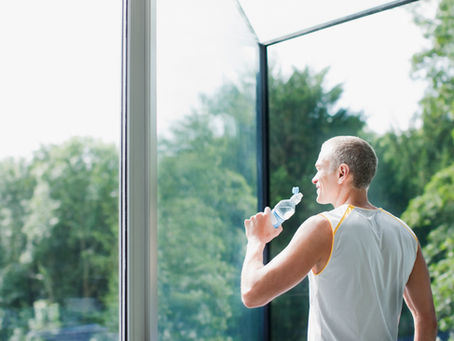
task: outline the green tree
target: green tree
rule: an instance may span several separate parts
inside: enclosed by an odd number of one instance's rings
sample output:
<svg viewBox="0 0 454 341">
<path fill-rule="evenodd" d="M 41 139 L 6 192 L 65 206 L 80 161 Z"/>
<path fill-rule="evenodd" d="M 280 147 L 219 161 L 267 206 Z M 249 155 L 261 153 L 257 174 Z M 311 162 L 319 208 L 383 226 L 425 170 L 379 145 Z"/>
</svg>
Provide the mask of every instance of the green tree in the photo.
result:
<svg viewBox="0 0 454 341">
<path fill-rule="evenodd" d="M 115 146 L 103 144 L 90 138 L 74 138 L 61 145 L 44 146 L 35 153 L 31 161 L 6 160 L 0 163 L 0 180 L 2 209 L 0 213 L 1 272 L 0 289 L 1 304 L 0 318 L 2 338 L 7 339 L 13 332 L 17 335 L 44 324 L 36 314 L 49 314 L 60 319 L 53 321 L 53 326 L 62 325 L 112 321 L 112 316 L 103 315 L 107 305 L 114 304 L 107 298 L 118 290 L 108 283 L 117 276 L 118 232 L 118 154 Z M 90 304 L 91 311 L 77 308 L 79 301 Z M 32 308 L 45 298 L 46 304 L 37 310 Z"/>
<path fill-rule="evenodd" d="M 421 157 L 426 174 L 426 180 L 430 179 L 435 172 L 451 164 L 454 159 L 454 142 L 452 135 L 454 128 L 454 73 L 452 72 L 454 65 L 454 0 L 438 0 L 435 18 L 428 17 L 424 12 L 416 14 L 416 22 L 423 28 L 425 37 L 429 43 L 429 48 L 413 56 L 414 76 L 428 80 L 428 85 L 425 96 L 421 101 L 422 110 L 423 130 L 422 138 L 425 147 L 421 152 Z"/>
<path fill-rule="evenodd" d="M 37 288 L 31 267 L 20 261 L 21 253 L 27 242 L 26 236 L 22 229 L 29 212 L 29 205 L 36 183 L 35 179 L 31 173 L 30 168 L 26 160 L 22 159 L 16 160 L 11 158 L 0 161 L 0 340 L 6 340 L 14 327 L 27 327 L 27 318 L 31 317 L 32 311 L 31 307 L 37 292 Z"/>
<path fill-rule="evenodd" d="M 454 66 L 454 23 L 454 2 L 450 0 L 440 0 L 433 3 L 438 7 L 434 18 L 428 16 L 426 5 L 419 6 L 414 12 L 416 22 L 421 28 L 428 43 L 428 48 L 414 55 L 412 61 L 413 67 L 412 76 L 416 79 L 426 80 L 427 84 L 426 92 L 420 102 L 420 109 L 415 118 L 421 120 L 422 126 L 399 132 L 390 132 L 382 136 L 377 137 L 374 144 L 380 159 L 379 170 L 375 184 L 371 188 L 371 194 L 383 207 L 389 207 L 394 214 L 399 215 L 405 210 L 411 198 L 422 194 L 425 185 L 436 172 L 450 165 L 454 159 L 454 140 L 452 136 L 454 129 L 454 74 L 450 71 Z"/>
<path fill-rule="evenodd" d="M 245 218 L 256 212 L 257 204 L 255 189 L 256 166 L 255 153 L 255 133 L 254 86 L 247 75 L 241 85 L 225 84 L 212 97 L 201 96 L 201 106 L 174 127 L 172 137 L 160 140 L 158 175 L 158 260 L 159 332 L 161 340 L 234 340 L 254 338 L 255 330 L 248 330 L 243 322 L 252 312 L 242 307 L 240 296 L 239 279 L 245 241 L 242 224 Z"/>
<path fill-rule="evenodd" d="M 426 186 L 423 194 L 411 200 L 410 205 L 401 217 L 411 225 L 417 234 L 427 240 L 427 244 L 423 250 L 428 263 L 432 282 L 432 286 L 439 325 L 440 330 L 446 331 L 454 329 L 454 303 L 452 299 L 452 294 L 454 286 L 454 206 L 454 165 L 435 174 L 431 180 Z"/>
<path fill-rule="evenodd" d="M 422 193 L 428 174 L 422 163 L 423 163 L 421 151 L 425 148 L 421 129 L 412 129 L 401 132 L 389 132 L 381 136 L 373 136 L 372 142 L 379 160 L 377 174 L 370 187 L 369 195 L 373 203 L 378 206 L 383 207 L 398 217 L 404 212 L 408 205 L 410 199 Z"/>
<path fill-rule="evenodd" d="M 117 268 L 116 264 L 118 220 L 117 211 L 118 199 L 118 161 L 116 149 L 112 146 L 104 146 L 91 139 L 73 139 L 60 146 L 43 147 L 36 153 L 32 163 L 32 168 L 37 180 L 37 185 L 31 200 L 33 209 L 24 227 L 28 236 L 28 242 L 22 257 L 31 262 L 41 275 L 43 286 L 43 296 L 62 304 L 67 297 L 102 297 L 106 294 L 107 282 L 113 270 Z"/>
<path fill-rule="evenodd" d="M 275 72 L 269 81 L 270 103 L 270 173 L 271 191 L 270 195 L 273 205 L 280 200 L 289 196 L 292 185 L 300 185 L 305 196 L 304 203 L 296 215 L 299 221 L 321 208 L 315 202 L 315 196 L 314 191 L 305 189 L 312 189 L 311 179 L 315 173 L 314 165 L 322 143 L 327 139 L 336 135 L 359 134 L 365 125 L 364 121 L 360 113 L 352 113 L 343 108 L 333 109 L 342 94 L 342 88 L 340 84 L 328 90 L 323 84 L 328 68 L 319 73 L 312 72 L 309 68 L 302 70 L 294 69 L 288 78 L 279 72 Z"/>
<path fill-rule="evenodd" d="M 449 192 L 453 187 L 454 137 L 454 74 L 452 70 L 454 66 L 454 0 L 438 0 L 437 4 L 435 18 L 430 18 L 422 11 L 416 14 L 416 20 L 424 30 L 425 36 L 429 43 L 429 47 L 420 53 L 415 55 L 413 61 L 416 75 L 428 81 L 428 86 L 424 97 L 421 102 L 423 125 L 422 129 L 423 143 L 427 145 L 423 150 L 423 167 L 427 174 L 426 178 L 431 179 L 425 188 L 424 193 L 411 202 L 405 216 L 412 221 L 423 245 L 427 243 L 424 249 L 429 261 L 434 295 L 441 330 L 452 330 L 454 326 L 453 312 L 454 304 L 452 298 L 453 286 L 453 274 L 452 267 L 454 258 L 452 234 L 453 230 L 452 221 L 453 197 Z M 415 212 L 417 208 L 421 208 L 421 212 Z"/>
</svg>

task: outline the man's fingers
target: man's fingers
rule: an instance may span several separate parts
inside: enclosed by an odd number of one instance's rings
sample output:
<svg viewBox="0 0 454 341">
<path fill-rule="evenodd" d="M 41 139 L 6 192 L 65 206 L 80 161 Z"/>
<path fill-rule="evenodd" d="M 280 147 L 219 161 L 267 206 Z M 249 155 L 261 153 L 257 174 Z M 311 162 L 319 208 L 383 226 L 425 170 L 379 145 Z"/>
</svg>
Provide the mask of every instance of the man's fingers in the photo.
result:
<svg viewBox="0 0 454 341">
<path fill-rule="evenodd" d="M 280 227 L 274 229 L 273 238 L 276 238 L 283 230 L 282 225 L 278 226 Z"/>
</svg>

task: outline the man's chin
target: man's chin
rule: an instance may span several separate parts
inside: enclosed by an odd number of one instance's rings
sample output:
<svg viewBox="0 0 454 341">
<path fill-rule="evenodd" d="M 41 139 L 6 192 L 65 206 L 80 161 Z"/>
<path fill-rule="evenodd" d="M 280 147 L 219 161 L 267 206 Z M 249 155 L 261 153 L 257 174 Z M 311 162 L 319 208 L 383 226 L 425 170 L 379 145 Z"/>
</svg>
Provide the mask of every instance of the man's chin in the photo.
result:
<svg viewBox="0 0 454 341">
<path fill-rule="evenodd" d="M 322 200 L 324 199 L 319 197 L 321 196 L 317 196 L 316 201 L 318 204 L 324 205 L 330 203 L 325 200 Z"/>
</svg>

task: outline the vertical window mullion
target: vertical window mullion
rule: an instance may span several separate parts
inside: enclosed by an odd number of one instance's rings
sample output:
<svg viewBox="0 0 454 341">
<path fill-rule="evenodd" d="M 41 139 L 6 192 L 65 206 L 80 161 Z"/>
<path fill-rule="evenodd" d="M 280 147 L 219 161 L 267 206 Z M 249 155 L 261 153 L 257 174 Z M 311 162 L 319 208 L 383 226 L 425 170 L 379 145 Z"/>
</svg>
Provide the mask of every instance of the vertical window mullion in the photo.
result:
<svg viewBox="0 0 454 341">
<path fill-rule="evenodd" d="M 121 340 L 144 340 L 157 339 L 157 286 L 156 273 L 157 265 L 156 214 L 157 210 L 156 199 L 157 178 L 156 165 L 157 156 L 156 123 L 156 34 L 155 26 L 156 18 L 156 0 L 123 0 L 123 51 L 122 74 L 122 121 L 121 172 L 120 219 L 121 223 L 120 244 L 120 328 Z"/>
<path fill-rule="evenodd" d="M 270 205 L 269 164 L 269 109 L 268 86 L 268 69 L 267 46 L 259 44 L 259 72 L 257 78 L 257 173 L 257 180 L 258 210 L 263 211 L 265 207 Z M 263 341 L 270 341 L 270 303 L 263 308 Z M 266 245 L 264 252 L 264 261 L 268 262 L 270 254 L 269 245 Z"/>
</svg>

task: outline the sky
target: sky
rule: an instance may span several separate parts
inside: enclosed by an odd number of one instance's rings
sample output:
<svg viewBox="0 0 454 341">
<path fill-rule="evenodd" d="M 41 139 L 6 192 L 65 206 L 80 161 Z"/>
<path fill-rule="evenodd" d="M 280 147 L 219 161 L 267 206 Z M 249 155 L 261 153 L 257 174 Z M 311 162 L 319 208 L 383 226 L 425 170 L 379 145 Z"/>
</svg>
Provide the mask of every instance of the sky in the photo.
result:
<svg viewBox="0 0 454 341">
<path fill-rule="evenodd" d="M 329 66 L 326 86 L 331 87 L 337 84 L 343 84 L 344 91 L 338 105 L 356 112 L 363 112 L 367 119 L 369 129 L 379 133 L 383 133 L 392 129 L 399 131 L 407 129 L 412 125 L 411 117 L 420 110 L 419 101 L 423 96 L 427 85 L 424 81 L 411 78 L 411 60 L 414 53 L 420 51 L 428 44 L 423 38 L 421 31 L 413 24 L 411 13 L 404 7 L 380 13 L 306 36 L 272 47 L 271 52 L 275 53 L 280 65 L 283 65 L 283 70 L 289 72 L 293 65 L 303 69 L 306 64 L 318 72 Z M 414 125 L 419 126 L 417 120 Z"/>
<path fill-rule="evenodd" d="M 61 143 L 73 135 L 94 136 L 106 142 L 119 141 L 120 132 L 121 94 L 121 0 L 22 0 L 16 1 L 0 0 L 0 33 L 2 45 L 0 56 L 0 96 L 2 124 L 0 126 L 0 159 L 11 156 L 28 156 L 43 144 Z"/>
<path fill-rule="evenodd" d="M 0 91 L 1 115 L 4 119 L 0 129 L 0 159 L 10 156 L 28 156 L 42 144 L 60 143 L 72 136 L 95 136 L 103 141 L 119 144 L 120 132 L 121 88 L 121 0 L 26 0 L 14 1 L 0 0 L 0 35 L 3 48 L 0 57 Z M 356 110 L 367 110 L 370 125 L 377 131 L 382 132 L 394 126 L 403 128 L 417 109 L 417 101 L 421 98 L 425 85 L 410 79 L 409 60 L 414 52 L 419 51 L 424 45 L 421 32 L 412 23 L 408 10 L 396 9 L 382 15 L 373 15 L 363 22 L 342 25 L 324 32 L 301 38 L 270 48 L 270 59 L 286 74 L 294 67 L 303 68 L 308 65 L 317 70 L 330 66 L 327 81 L 328 87 L 338 83 L 344 83 L 344 95 L 340 104 Z M 199 97 L 201 93 L 212 94 L 224 81 L 237 82 L 244 69 L 256 68 L 257 63 L 254 39 L 238 12 L 234 1 L 216 1 L 202 0 L 186 1 L 158 0 L 158 81 L 158 128 L 160 134 L 165 134 L 173 124 L 200 104 Z M 276 8 L 274 0 L 241 0 L 242 4 L 260 39 L 267 39 L 298 27 L 302 28 L 313 25 L 312 20 L 329 19 L 333 16 L 344 15 L 345 7 L 338 8 L 339 1 L 319 0 L 320 8 L 301 9 L 294 6 L 308 2 L 282 0 Z M 381 1 L 367 0 L 372 6 Z"/>
</svg>

